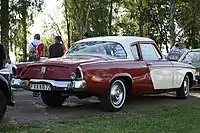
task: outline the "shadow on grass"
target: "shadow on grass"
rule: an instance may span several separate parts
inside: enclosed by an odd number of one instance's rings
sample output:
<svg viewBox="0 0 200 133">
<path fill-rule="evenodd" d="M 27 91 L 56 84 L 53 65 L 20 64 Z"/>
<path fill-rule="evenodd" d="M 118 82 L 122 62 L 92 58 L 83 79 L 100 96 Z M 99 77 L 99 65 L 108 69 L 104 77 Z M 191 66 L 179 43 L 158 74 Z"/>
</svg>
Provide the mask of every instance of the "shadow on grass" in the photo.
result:
<svg viewBox="0 0 200 133">
<path fill-rule="evenodd" d="M 51 108 L 44 105 L 40 98 L 40 100 L 37 104 L 33 105 L 33 104 L 21 101 L 17 103 L 17 108 L 9 108 L 6 116 L 3 121 L 3 123 L 11 122 L 14 120 L 20 123 L 31 123 L 35 121 L 38 122 L 43 122 L 57 120 L 69 120 L 82 118 L 90 116 L 93 116 L 97 114 L 111 114 L 101 110 L 100 104 L 98 100 L 95 98 L 91 98 L 80 100 L 76 98 L 68 98 L 61 108 Z M 166 107 L 167 108 L 174 105 L 184 104 L 188 104 L 200 101 L 200 91 L 196 90 L 191 92 L 189 98 L 184 100 L 180 100 L 176 98 L 174 93 L 170 93 L 155 95 L 149 95 L 133 97 L 131 100 L 127 101 L 120 113 L 133 112 L 138 112 L 142 111 L 146 112 L 157 109 L 158 108 Z"/>
<path fill-rule="evenodd" d="M 151 108 L 152 106 L 156 106 L 170 104 L 181 104 L 188 103 L 196 101 L 200 102 L 200 92 L 199 90 L 195 90 L 191 92 L 189 97 L 186 99 L 178 99 L 175 94 L 176 93 L 169 93 L 153 95 L 134 96 L 133 97 L 131 100 L 126 101 L 124 108 L 125 110 L 127 106 L 128 108 L 133 107 L 133 109 L 137 107 L 138 108 L 142 108 L 146 106 L 146 107 Z M 100 105 L 100 101 L 95 99 L 87 99 L 72 101 L 74 100 L 69 100 L 67 99 L 65 103 L 64 103 L 62 107 L 56 108 L 52 109 L 54 108 L 46 107 L 45 110 L 48 111 L 54 110 L 56 109 L 58 111 L 64 111 L 66 110 L 70 111 L 77 110 L 77 108 L 80 112 L 80 110 L 85 111 L 97 111 L 97 112 L 101 111 Z"/>
</svg>

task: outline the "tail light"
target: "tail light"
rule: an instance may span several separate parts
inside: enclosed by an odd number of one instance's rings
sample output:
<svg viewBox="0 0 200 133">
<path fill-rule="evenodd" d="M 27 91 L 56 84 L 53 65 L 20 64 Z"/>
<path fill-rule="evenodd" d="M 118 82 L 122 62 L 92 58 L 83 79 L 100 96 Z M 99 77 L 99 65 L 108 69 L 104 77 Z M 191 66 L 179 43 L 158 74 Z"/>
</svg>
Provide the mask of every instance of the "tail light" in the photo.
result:
<svg viewBox="0 0 200 133">
<path fill-rule="evenodd" d="M 81 67 L 77 67 L 76 69 L 76 73 L 74 74 L 76 74 L 76 78 L 79 79 L 83 79 L 83 73 Z"/>
<path fill-rule="evenodd" d="M 23 69 L 23 68 L 12 67 L 12 71 L 13 77 L 18 78 L 19 78 L 21 73 Z"/>
</svg>

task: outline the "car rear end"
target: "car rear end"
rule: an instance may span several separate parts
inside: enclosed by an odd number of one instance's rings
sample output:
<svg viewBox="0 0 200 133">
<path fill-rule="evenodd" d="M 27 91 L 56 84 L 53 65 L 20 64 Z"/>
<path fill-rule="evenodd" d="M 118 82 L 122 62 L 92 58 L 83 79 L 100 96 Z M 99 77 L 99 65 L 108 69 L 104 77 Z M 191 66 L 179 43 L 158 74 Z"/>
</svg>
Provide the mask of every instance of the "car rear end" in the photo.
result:
<svg viewBox="0 0 200 133">
<path fill-rule="evenodd" d="M 86 84 L 84 80 L 83 81 L 82 69 L 76 65 L 64 65 L 52 64 L 38 63 L 40 64 L 35 64 L 27 66 L 26 69 L 21 72 L 19 82 L 13 82 L 18 80 L 14 79 L 13 80 L 12 86 L 17 87 L 15 86 L 21 87 L 26 90 L 33 91 L 49 91 L 68 92 L 78 92 L 85 91 L 86 87 L 85 84 Z"/>
</svg>

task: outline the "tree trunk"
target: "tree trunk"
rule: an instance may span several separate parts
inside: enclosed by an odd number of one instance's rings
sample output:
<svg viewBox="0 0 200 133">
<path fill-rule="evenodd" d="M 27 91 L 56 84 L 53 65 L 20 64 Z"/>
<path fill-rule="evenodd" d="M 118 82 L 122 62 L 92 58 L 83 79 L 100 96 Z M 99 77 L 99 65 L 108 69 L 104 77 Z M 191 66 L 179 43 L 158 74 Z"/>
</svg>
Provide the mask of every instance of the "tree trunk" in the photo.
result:
<svg viewBox="0 0 200 133">
<path fill-rule="evenodd" d="M 168 43 L 168 39 L 167 30 L 166 29 L 168 28 L 164 28 L 165 34 L 165 46 L 167 54 L 169 51 Z"/>
<path fill-rule="evenodd" d="M 113 9 L 113 0 L 110 0 L 110 8 L 109 21 L 109 35 L 112 35 L 112 19 L 113 13 L 112 15 Z"/>
<path fill-rule="evenodd" d="M 65 17 L 67 24 L 67 31 L 68 39 L 68 43 L 67 45 L 69 50 L 71 41 L 70 30 L 70 22 L 68 10 L 67 0 L 64 0 L 65 10 Z"/>
<path fill-rule="evenodd" d="M 91 1 L 90 0 L 88 1 L 88 5 L 87 8 L 88 6 L 87 10 L 85 22 L 86 32 L 89 31 L 89 23 L 88 22 L 90 13 L 90 9 L 91 5 L 90 7 Z"/>
<path fill-rule="evenodd" d="M 26 39 L 27 35 L 27 20 L 26 22 L 27 16 L 27 8 L 26 3 L 27 5 L 26 0 L 21 0 L 22 7 L 21 11 L 22 9 L 22 15 L 21 13 L 22 17 L 22 24 L 23 38 L 23 60 L 26 61 L 27 61 L 27 37 Z"/>
<path fill-rule="evenodd" d="M 175 16 L 176 2 L 176 0 L 170 0 L 170 39 L 171 47 L 173 47 L 175 43 L 175 37 L 176 39 L 175 30 L 175 26 L 174 22 Z"/>
<path fill-rule="evenodd" d="M 143 5 L 142 0 L 139 0 L 139 13 L 140 11 L 139 16 L 139 36 L 143 36 L 143 29 L 144 23 L 143 20 L 144 22 L 143 17 L 143 8 L 142 10 Z"/>
<path fill-rule="evenodd" d="M 9 1 L 7 0 L 1 0 L 1 42 L 4 46 L 6 55 L 6 62 L 9 62 L 10 61 L 9 52 Z"/>
<path fill-rule="evenodd" d="M 147 35 L 150 36 L 150 20 L 151 22 L 150 17 L 151 19 L 150 15 L 151 17 L 150 10 L 152 10 L 148 7 L 150 7 L 150 2 L 151 1 L 147 0 L 147 8 L 148 6 L 146 14 L 147 16 Z"/>
</svg>

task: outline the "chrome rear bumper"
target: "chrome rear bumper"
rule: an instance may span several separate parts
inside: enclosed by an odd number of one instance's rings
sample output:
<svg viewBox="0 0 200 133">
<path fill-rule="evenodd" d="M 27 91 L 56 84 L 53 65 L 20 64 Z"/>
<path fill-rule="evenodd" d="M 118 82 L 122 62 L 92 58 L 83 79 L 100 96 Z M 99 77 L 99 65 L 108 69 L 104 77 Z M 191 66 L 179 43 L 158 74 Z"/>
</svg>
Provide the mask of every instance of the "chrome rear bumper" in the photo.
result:
<svg viewBox="0 0 200 133">
<path fill-rule="evenodd" d="M 50 91 L 67 91 L 82 92 L 86 91 L 86 84 L 85 80 L 73 81 L 59 81 L 53 80 L 37 79 L 24 80 L 13 78 L 11 81 L 11 87 L 16 88 L 21 88 L 25 90 L 36 91 L 41 91 L 39 90 L 31 90 L 29 86 L 31 84 L 29 83 L 36 84 L 50 84 L 52 86 Z"/>
</svg>

